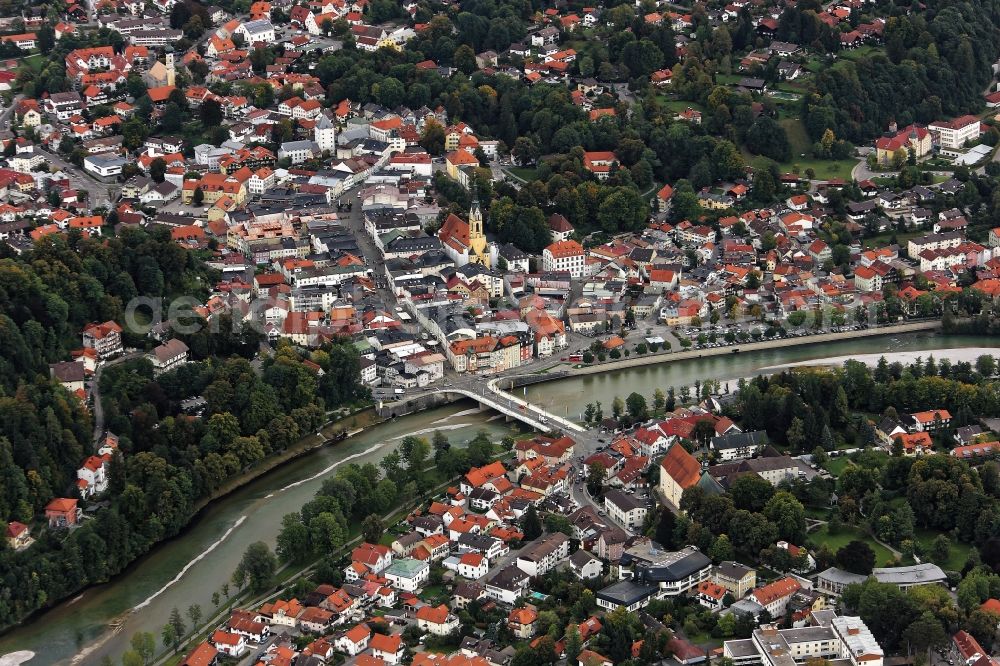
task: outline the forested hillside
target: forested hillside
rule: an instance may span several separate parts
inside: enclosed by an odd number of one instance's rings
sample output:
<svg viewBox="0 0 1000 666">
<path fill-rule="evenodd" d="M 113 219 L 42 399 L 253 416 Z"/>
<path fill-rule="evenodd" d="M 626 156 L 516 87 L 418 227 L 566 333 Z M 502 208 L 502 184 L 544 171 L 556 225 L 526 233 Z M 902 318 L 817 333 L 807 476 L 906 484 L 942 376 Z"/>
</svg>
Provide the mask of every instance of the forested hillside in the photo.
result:
<svg viewBox="0 0 1000 666">
<path fill-rule="evenodd" d="M 362 397 L 357 353 L 349 342 L 329 344 L 308 357 L 324 371 L 321 377 L 303 364 L 304 357 L 289 345 L 282 346 L 256 372 L 247 359 L 256 353 L 260 334 L 224 318 L 215 329 L 184 336 L 196 361 L 154 378 L 152 363 L 143 356 L 102 370 L 99 386 L 108 430 L 119 436 L 119 453 L 112 459 L 106 505 L 89 514 L 80 527 L 70 531 L 46 529 L 39 513 L 53 497 L 73 497 L 77 467 L 93 450 L 90 409 L 49 377 L 48 363 L 64 359 L 80 345 L 80 331 L 87 322 L 120 319 L 129 300 L 136 296 L 164 298 L 187 294 L 202 299 L 211 276 L 195 256 L 172 242 L 166 230 L 127 231 L 119 238 L 90 240 L 49 237 L 27 256 L 0 258 L 0 396 L 0 521 L 17 520 L 31 525 L 38 542 L 22 552 L 0 546 L 0 627 L 18 622 L 32 612 L 117 573 L 160 540 L 177 534 L 191 519 L 195 505 L 227 480 L 269 455 L 282 450 L 327 421 L 326 411 Z M 201 394 L 207 403 L 200 418 L 181 413 L 180 402 Z M 126 344 L 149 347 L 144 335 L 126 333 Z"/>
<path fill-rule="evenodd" d="M 804 100 L 804 115 L 810 135 L 817 141 L 829 127 L 839 137 L 859 144 L 882 134 L 892 119 L 901 127 L 914 122 L 926 124 L 943 118 L 979 111 L 982 107 L 982 94 L 991 81 L 991 67 L 1000 52 L 1000 3 L 995 0 L 968 0 L 961 2 L 931 0 L 923 13 L 890 17 L 885 28 L 886 53 L 876 51 L 853 62 L 845 60 L 818 73 L 815 93 Z"/>
</svg>

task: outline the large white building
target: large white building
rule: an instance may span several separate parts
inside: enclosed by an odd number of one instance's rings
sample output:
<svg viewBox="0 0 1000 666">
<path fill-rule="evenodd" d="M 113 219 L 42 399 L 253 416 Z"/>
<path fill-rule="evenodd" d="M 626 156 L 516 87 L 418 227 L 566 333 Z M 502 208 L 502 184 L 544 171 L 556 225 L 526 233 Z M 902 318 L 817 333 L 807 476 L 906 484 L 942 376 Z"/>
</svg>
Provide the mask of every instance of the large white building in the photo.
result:
<svg viewBox="0 0 1000 666">
<path fill-rule="evenodd" d="M 336 151 L 336 135 L 337 133 L 336 126 L 330 119 L 325 116 L 321 115 L 318 119 L 314 128 L 314 141 L 321 151 L 329 151 L 332 153 Z"/>
<path fill-rule="evenodd" d="M 429 577 L 429 562 L 408 558 L 396 559 L 383 573 L 394 589 L 407 592 L 416 592 Z"/>
<path fill-rule="evenodd" d="M 940 121 L 932 123 L 927 127 L 942 149 L 955 150 L 962 148 L 967 141 L 977 141 L 981 132 L 981 123 L 979 117 L 972 115 L 965 115 L 949 121 Z"/>
<path fill-rule="evenodd" d="M 236 29 L 235 33 L 243 37 L 245 45 L 249 46 L 259 42 L 269 45 L 275 42 L 275 31 L 273 25 L 267 19 L 259 19 L 246 22 L 242 24 Z"/>
<path fill-rule="evenodd" d="M 569 556 L 569 550 L 570 540 L 566 535 L 560 532 L 555 532 L 540 538 L 521 549 L 515 565 L 530 576 L 535 577 L 543 575 L 552 569 L 561 561 Z"/>
<path fill-rule="evenodd" d="M 585 273 L 585 255 L 583 247 L 577 242 L 572 240 L 566 240 L 553 243 L 545 248 L 542 255 L 542 267 L 544 272 L 565 271 L 570 273 L 573 278 L 581 278 Z"/>
<path fill-rule="evenodd" d="M 882 666 L 884 653 L 866 625 L 859 617 L 837 617 L 834 611 L 815 611 L 812 616 L 813 626 L 780 630 L 771 625 L 766 625 L 754 631 L 750 639 L 733 640 L 724 642 L 724 656 L 732 660 L 736 666 L 759 664 L 766 666 L 796 666 L 813 659 L 838 660 L 847 660 L 854 666 Z"/>
</svg>

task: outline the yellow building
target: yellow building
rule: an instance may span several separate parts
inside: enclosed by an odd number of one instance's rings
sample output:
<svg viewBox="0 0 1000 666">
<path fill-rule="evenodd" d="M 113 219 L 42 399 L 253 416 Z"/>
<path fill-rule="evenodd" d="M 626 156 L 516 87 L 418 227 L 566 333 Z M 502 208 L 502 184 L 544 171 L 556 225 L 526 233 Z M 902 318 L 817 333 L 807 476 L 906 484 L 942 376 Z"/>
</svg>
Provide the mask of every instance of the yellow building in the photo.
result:
<svg viewBox="0 0 1000 666">
<path fill-rule="evenodd" d="M 481 210 L 478 200 L 474 199 L 470 210 L 469 221 L 469 238 L 470 242 L 469 255 L 470 263 L 477 263 L 490 267 L 490 255 L 484 230 L 483 216 Z"/>
</svg>

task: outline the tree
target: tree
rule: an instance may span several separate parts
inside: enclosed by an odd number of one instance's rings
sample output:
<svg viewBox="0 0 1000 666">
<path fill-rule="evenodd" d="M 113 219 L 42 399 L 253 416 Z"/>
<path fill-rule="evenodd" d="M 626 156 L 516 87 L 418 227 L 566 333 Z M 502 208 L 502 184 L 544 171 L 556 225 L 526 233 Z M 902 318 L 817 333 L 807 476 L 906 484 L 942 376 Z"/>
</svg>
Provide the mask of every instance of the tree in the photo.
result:
<svg viewBox="0 0 1000 666">
<path fill-rule="evenodd" d="M 168 623 L 161 629 L 161 638 L 162 644 L 165 649 L 173 649 L 174 653 L 178 651 L 180 642 L 179 638 L 172 624 Z"/>
<path fill-rule="evenodd" d="M 932 611 L 928 610 L 923 612 L 919 618 L 909 625 L 903 633 L 902 638 L 914 652 L 920 653 L 933 648 L 944 647 L 948 642 L 948 636 L 945 632 L 941 622 Z"/>
<path fill-rule="evenodd" d="M 755 154 L 763 155 L 779 162 L 786 161 L 791 158 L 791 148 L 784 128 L 768 115 L 763 114 L 750 126 L 746 136 L 746 144 L 748 149 Z"/>
<path fill-rule="evenodd" d="M 199 186 L 197 186 L 194 191 L 192 195 L 192 203 L 195 207 L 199 207 L 203 204 L 205 195 L 203 189 Z"/>
<path fill-rule="evenodd" d="M 282 520 L 282 529 L 277 538 L 276 554 L 283 562 L 301 562 L 308 558 L 311 553 L 311 548 L 309 538 L 309 530 L 301 520 L 300 516 L 297 512 L 285 515 Z"/>
<path fill-rule="evenodd" d="M 664 506 L 659 511 L 654 537 L 655 541 L 668 550 L 672 550 L 675 544 L 675 538 L 674 533 L 676 525 L 676 516 L 669 508 Z"/>
<path fill-rule="evenodd" d="M 469 45 L 463 44 L 456 49 L 453 59 L 453 63 L 455 67 L 466 74 L 472 74 L 477 68 L 475 53 Z"/>
<path fill-rule="evenodd" d="M 201 103 L 199 110 L 199 114 L 203 125 L 207 127 L 214 127 L 220 125 L 223 119 L 223 111 L 220 103 L 213 99 L 207 99 Z"/>
<path fill-rule="evenodd" d="M 932 542 L 929 553 L 930 557 L 935 563 L 942 564 L 946 563 L 949 558 L 950 545 L 950 541 L 947 536 L 943 534 L 939 534 Z"/>
<path fill-rule="evenodd" d="M 664 393 L 659 387 L 654 390 L 653 401 L 653 406 L 654 412 L 658 413 L 663 411 L 665 407 L 666 403 L 666 397 Z"/>
<path fill-rule="evenodd" d="M 587 487 L 588 492 L 593 496 L 597 496 L 602 492 L 604 484 L 606 471 L 605 466 L 598 462 L 594 462 L 588 466 Z"/>
<path fill-rule="evenodd" d="M 726 534 L 721 534 L 716 538 L 708 552 L 713 561 L 717 563 L 732 560 L 734 556 L 734 550 L 730 541 Z"/>
<path fill-rule="evenodd" d="M 363 539 L 370 543 L 377 544 L 383 535 L 385 527 L 382 520 L 378 514 L 369 514 L 362 523 L 361 527 Z"/>
<path fill-rule="evenodd" d="M 150 164 L 149 170 L 150 176 L 155 182 L 160 183 L 164 181 L 166 169 L 166 161 L 161 157 L 156 157 Z"/>
<path fill-rule="evenodd" d="M 542 524 L 534 505 L 530 504 L 522 519 L 522 529 L 525 539 L 530 540 L 536 539 L 542 535 Z"/>
<path fill-rule="evenodd" d="M 744 509 L 755 513 L 762 511 L 774 493 L 774 487 L 766 480 L 755 474 L 740 476 L 732 484 L 730 488 L 730 494 L 737 509 Z"/>
<path fill-rule="evenodd" d="M 790 493 L 786 491 L 779 491 L 772 496 L 763 509 L 764 516 L 778 527 L 779 537 L 794 544 L 802 543 L 805 537 L 806 528 L 805 511 L 803 505 Z"/>
<path fill-rule="evenodd" d="M 188 616 L 192 623 L 192 630 L 195 632 L 200 625 L 200 621 L 202 618 L 202 610 L 199 604 L 192 604 L 187 611 Z"/>
<path fill-rule="evenodd" d="M 624 401 L 620 397 L 616 395 L 612 402 L 612 418 L 619 419 L 624 411 L 625 407 Z"/>
<path fill-rule="evenodd" d="M 131 637 L 130 642 L 133 651 L 142 659 L 142 663 L 147 665 L 151 663 L 156 652 L 156 643 L 154 635 L 150 632 L 138 632 Z"/>
<path fill-rule="evenodd" d="M 260 592 L 267 588 L 270 584 L 277 565 L 276 559 L 265 542 L 259 541 L 249 545 L 242 558 L 237 568 L 236 572 L 243 572 L 245 578 L 253 591 Z"/>
<path fill-rule="evenodd" d="M 178 608 L 174 607 L 171 612 L 169 620 L 169 625 L 173 628 L 178 641 L 186 634 L 186 626 Z"/>
<path fill-rule="evenodd" d="M 870 546 L 863 541 L 857 540 L 853 540 L 838 550 L 836 554 L 836 563 L 842 568 L 850 572 L 862 575 L 870 575 L 873 569 L 876 559 L 876 555 Z"/>
<path fill-rule="evenodd" d="M 565 650 L 567 663 L 572 664 L 577 663 L 577 659 L 582 649 L 582 638 L 577 624 L 570 624 L 566 629 Z"/>
<path fill-rule="evenodd" d="M 642 395 L 636 392 L 632 392 L 626 399 L 626 407 L 630 416 L 636 421 L 641 421 L 647 418 L 648 414 L 646 400 Z"/>
<path fill-rule="evenodd" d="M 786 438 L 789 445 L 796 451 L 801 450 L 806 441 L 806 434 L 804 428 L 804 423 L 802 419 L 797 416 L 794 416 L 789 427 L 786 432 Z"/>
</svg>

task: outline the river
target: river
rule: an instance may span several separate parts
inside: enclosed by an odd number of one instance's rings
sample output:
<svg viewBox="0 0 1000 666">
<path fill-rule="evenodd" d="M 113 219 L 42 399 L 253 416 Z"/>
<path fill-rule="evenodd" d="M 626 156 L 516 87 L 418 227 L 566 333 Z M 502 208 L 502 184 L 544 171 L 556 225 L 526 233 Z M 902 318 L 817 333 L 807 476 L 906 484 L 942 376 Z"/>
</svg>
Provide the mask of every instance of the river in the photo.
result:
<svg viewBox="0 0 1000 666">
<path fill-rule="evenodd" d="M 121 654 L 128 649 L 129 636 L 139 631 L 153 631 L 159 645 L 160 630 L 175 606 L 184 613 L 190 604 L 199 603 L 207 615 L 212 608 L 211 597 L 228 579 L 249 543 L 262 540 L 274 547 L 282 515 L 295 511 L 312 498 L 325 478 L 333 474 L 339 464 L 377 462 L 408 434 L 428 435 L 439 428 L 455 443 L 465 443 L 484 429 L 497 441 L 512 430 L 497 414 L 479 411 L 472 402 L 462 402 L 381 424 L 343 442 L 329 445 L 283 466 L 237 490 L 207 507 L 179 537 L 160 545 L 109 584 L 98 586 L 36 617 L 31 622 L 0 637 L 0 655 L 25 649 L 36 653 L 27 665 L 66 664 L 85 649 L 86 656 L 75 663 L 97 664 L 106 653 L 119 663 Z M 108 639 L 109 624 L 125 616 L 122 628 Z"/>
<path fill-rule="evenodd" d="M 891 363 L 896 353 L 972 347 L 997 347 L 998 339 L 985 336 L 946 336 L 933 333 L 913 333 L 892 337 L 876 337 L 730 354 L 676 362 L 669 362 L 597 374 L 577 376 L 558 381 L 531 385 L 519 390 L 525 399 L 559 416 L 580 421 L 587 403 L 601 401 L 604 415 L 610 416 L 612 402 L 615 396 L 623 398 L 633 392 L 641 393 L 650 403 L 656 387 L 666 392 L 671 385 L 677 390 L 686 385 L 690 387 L 693 396 L 695 381 L 716 380 L 729 380 L 731 391 L 736 389 L 734 380 L 755 375 L 764 369 L 828 357 L 847 357 L 860 354 L 883 353 Z"/>
<path fill-rule="evenodd" d="M 197 602 L 207 612 L 212 609 L 211 594 L 227 582 L 248 544 L 262 539 L 273 547 L 282 515 L 297 510 L 312 497 L 322 482 L 340 463 L 377 461 L 407 434 L 428 434 L 440 428 L 456 443 L 466 441 L 483 428 L 498 440 L 510 428 L 490 413 L 480 412 L 464 402 L 384 423 L 338 444 L 327 446 L 288 464 L 218 500 L 201 513 L 181 536 L 161 545 L 109 584 L 98 586 L 34 618 L 31 622 L 0 637 L 0 655 L 26 649 L 36 653 L 29 665 L 67 663 L 86 649 L 86 656 L 76 663 L 98 663 L 102 656 L 110 655 L 117 661 L 128 646 L 129 637 L 137 631 L 152 631 L 157 638 L 173 607 L 183 610 Z M 586 403 L 600 399 L 607 414 L 615 394 L 623 397 L 635 390 L 650 399 L 655 388 L 693 386 L 696 380 L 748 377 L 765 368 L 827 357 L 883 352 L 891 361 L 893 353 L 969 347 L 994 347 L 997 339 L 984 337 L 948 337 L 931 334 L 911 334 L 893 338 L 876 338 L 778 349 L 666 363 L 533 385 L 526 390 L 527 399 L 570 418 L 578 418 Z M 108 638 L 109 624 L 124 617 L 124 623 L 119 632 Z"/>
</svg>

